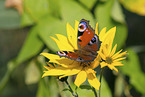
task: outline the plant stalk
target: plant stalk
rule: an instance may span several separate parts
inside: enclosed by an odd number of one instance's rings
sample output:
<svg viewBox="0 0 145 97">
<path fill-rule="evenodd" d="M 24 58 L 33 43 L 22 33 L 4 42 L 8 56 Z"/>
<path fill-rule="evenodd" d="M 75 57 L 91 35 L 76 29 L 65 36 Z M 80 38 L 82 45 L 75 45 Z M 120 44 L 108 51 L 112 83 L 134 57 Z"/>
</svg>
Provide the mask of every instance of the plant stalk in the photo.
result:
<svg viewBox="0 0 145 97">
<path fill-rule="evenodd" d="M 65 82 L 69 88 L 71 93 L 74 97 L 78 97 L 78 95 L 74 93 L 72 89 L 67 80 L 65 80 Z"/>
<path fill-rule="evenodd" d="M 101 82 L 103 74 L 104 68 L 101 69 L 100 78 L 100 82 L 99 93 L 99 97 L 101 97 Z"/>
<path fill-rule="evenodd" d="M 94 93 L 95 97 L 97 97 L 97 93 L 94 87 L 92 87 L 92 89 Z"/>
</svg>

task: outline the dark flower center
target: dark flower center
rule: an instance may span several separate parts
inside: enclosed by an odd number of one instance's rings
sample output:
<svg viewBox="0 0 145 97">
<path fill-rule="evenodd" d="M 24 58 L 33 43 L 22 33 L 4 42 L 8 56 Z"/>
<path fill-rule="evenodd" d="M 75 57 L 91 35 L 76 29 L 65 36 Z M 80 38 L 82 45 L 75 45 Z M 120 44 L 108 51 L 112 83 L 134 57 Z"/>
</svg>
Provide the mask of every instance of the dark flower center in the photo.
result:
<svg viewBox="0 0 145 97">
<path fill-rule="evenodd" d="M 80 65 L 84 67 L 86 67 L 90 66 L 91 63 L 89 61 L 88 63 L 82 62 Z"/>
<path fill-rule="evenodd" d="M 106 63 L 111 64 L 113 61 L 111 57 L 106 57 L 106 61 L 105 59 Z"/>
</svg>

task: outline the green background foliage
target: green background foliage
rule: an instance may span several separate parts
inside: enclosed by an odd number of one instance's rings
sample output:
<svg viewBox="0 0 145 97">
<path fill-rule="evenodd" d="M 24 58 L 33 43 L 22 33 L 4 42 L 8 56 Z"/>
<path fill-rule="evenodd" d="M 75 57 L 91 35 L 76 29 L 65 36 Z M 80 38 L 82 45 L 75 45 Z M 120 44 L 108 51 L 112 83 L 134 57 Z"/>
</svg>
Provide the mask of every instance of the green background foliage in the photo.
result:
<svg viewBox="0 0 145 97">
<path fill-rule="evenodd" d="M 133 16 L 136 20 L 140 18 L 140 16 L 134 14 L 129 12 L 122 6 L 118 0 L 23 0 L 23 12 L 21 15 L 13 8 L 6 9 L 4 5 L 5 0 L 1 0 L 0 3 L 0 49 L 1 56 L 0 63 L 0 96 L 5 97 L 56 97 L 69 97 L 73 96 L 66 90 L 68 90 L 65 84 L 56 80 L 56 77 L 52 77 L 40 78 L 43 72 L 46 59 L 42 56 L 38 55 L 42 52 L 47 52 L 54 53 L 59 50 L 56 44 L 49 36 L 56 37 L 55 34 L 61 34 L 66 36 L 66 24 L 69 23 L 74 29 L 75 20 L 79 21 L 83 18 L 89 20 L 92 27 L 95 28 L 95 25 L 98 21 L 99 25 L 99 32 L 102 28 L 107 27 L 107 31 L 111 28 L 115 26 L 117 27 L 114 43 L 118 45 L 117 50 L 123 48 L 128 51 L 129 55 L 127 56 L 127 60 L 123 60 L 124 66 L 119 68 L 119 72 L 117 73 L 106 68 L 106 72 L 104 72 L 104 76 L 102 84 L 102 97 L 110 97 L 114 96 L 118 97 L 135 96 L 139 97 L 141 96 L 145 96 L 145 64 L 144 60 L 145 54 L 145 39 L 141 37 L 145 36 L 144 31 L 141 27 L 145 26 L 145 17 L 141 17 L 141 22 L 132 21 L 130 18 L 126 19 L 125 17 L 129 17 Z M 93 97 L 94 95 L 91 90 L 89 86 L 80 86 L 83 87 L 77 90 L 80 97 Z M 72 77 L 68 80 L 75 91 L 75 86 L 72 82 Z M 142 23 L 138 25 L 134 23 Z M 129 25 L 136 25 L 134 27 Z M 13 37 L 10 40 L 9 37 Z"/>
</svg>

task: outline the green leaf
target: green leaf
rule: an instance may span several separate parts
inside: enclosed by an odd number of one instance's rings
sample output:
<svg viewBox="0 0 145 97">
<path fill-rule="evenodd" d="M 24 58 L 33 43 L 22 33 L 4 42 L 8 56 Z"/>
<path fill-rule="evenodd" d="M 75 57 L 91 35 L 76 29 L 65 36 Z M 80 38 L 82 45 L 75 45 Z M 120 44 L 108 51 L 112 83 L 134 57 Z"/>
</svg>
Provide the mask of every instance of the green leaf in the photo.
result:
<svg viewBox="0 0 145 97">
<path fill-rule="evenodd" d="M 140 64 L 138 56 L 131 48 L 129 48 L 127 49 L 128 53 L 128 58 L 127 56 L 128 60 L 124 60 L 123 62 L 125 65 L 121 67 L 122 72 L 126 75 L 129 76 L 130 80 L 130 82 L 137 90 L 143 94 L 145 94 L 145 90 L 144 92 L 145 88 L 145 75 L 142 70 L 140 66 Z"/>
<path fill-rule="evenodd" d="M 61 18 L 61 14 L 60 9 L 61 11 L 60 6 L 60 0 L 48 0 L 49 4 L 50 12 L 51 15 L 57 18 Z"/>
<path fill-rule="evenodd" d="M 107 31 L 108 30 L 113 27 L 115 26 L 117 27 L 116 34 L 114 42 L 115 45 L 117 42 L 118 46 L 118 50 L 119 49 L 122 47 L 126 40 L 127 36 L 127 29 L 126 24 L 119 23 L 118 21 L 115 21 L 116 19 L 113 20 L 114 16 L 113 18 L 111 14 L 112 10 L 112 6 L 114 5 L 115 1 L 113 0 L 109 0 L 104 3 L 99 3 L 95 10 L 95 15 L 97 19 L 99 24 L 99 28 L 100 30 L 105 27 L 107 27 Z M 118 12 L 117 15 L 119 15 L 121 18 L 122 14 L 118 14 L 123 12 Z M 122 10 L 117 10 L 120 11 Z"/>
<path fill-rule="evenodd" d="M 109 87 L 105 79 L 103 78 L 102 77 L 101 86 L 101 97 L 112 97 L 112 95 Z M 97 94 L 99 94 L 98 92 Z"/>
<path fill-rule="evenodd" d="M 109 0 L 107 0 L 100 0 L 100 2 L 105 2 Z"/>
<path fill-rule="evenodd" d="M 4 89 L 8 82 L 11 74 L 13 71 L 18 65 L 18 63 L 17 65 L 15 59 L 14 59 L 10 61 L 9 61 L 7 65 L 7 70 L 3 78 L 1 78 L 0 83 L 0 92 Z"/>
<path fill-rule="evenodd" d="M 41 74 L 42 74 L 45 69 L 44 66 L 48 65 L 46 64 L 46 60 L 45 57 L 40 55 L 39 57 L 39 54 L 36 58 L 36 62 Z M 42 51 L 46 53 L 49 51 L 45 49 Z"/>
<path fill-rule="evenodd" d="M 85 89 L 77 88 L 76 92 L 77 91 L 79 97 L 94 97 L 94 93 L 93 93 L 92 89 L 87 90 L 89 89 Z M 75 84 L 71 84 L 71 86 L 73 89 L 73 91 L 76 87 L 76 85 Z M 86 84 L 86 86 L 87 86 L 87 85 Z"/>
<path fill-rule="evenodd" d="M 39 34 L 41 38 L 49 49 L 55 52 L 59 50 L 58 46 L 57 45 L 50 37 L 51 36 L 56 38 L 55 34 L 59 34 L 66 35 L 66 24 L 63 22 L 57 19 L 50 16 L 45 17 L 42 21 L 41 19 L 41 22 L 39 24 Z"/>
<path fill-rule="evenodd" d="M 4 0 L 0 0 L 0 29 L 15 29 L 20 27 L 20 18 L 19 13 L 15 10 L 11 8 L 7 8 L 7 10 L 4 5 L 6 5 L 4 3 L 6 2 Z"/>
<path fill-rule="evenodd" d="M 74 25 L 75 22 L 73 21 L 78 20 L 79 21 L 83 18 L 89 20 L 91 25 L 92 25 L 93 28 L 95 25 L 94 19 L 93 16 L 89 10 L 85 9 L 75 1 L 71 0 L 61 0 L 60 4 L 61 10 L 61 14 L 63 15 L 61 15 L 63 20 L 64 20 L 66 24 L 68 22 L 72 25 Z"/>
<path fill-rule="evenodd" d="M 87 9 L 92 9 L 93 5 L 95 4 L 97 0 L 79 0 L 81 3 L 85 5 L 85 7 L 89 8 Z"/>
<path fill-rule="evenodd" d="M 50 95 L 50 91 L 48 85 L 46 84 L 44 79 L 41 79 L 39 83 L 37 92 L 36 97 L 52 97 Z"/>
<path fill-rule="evenodd" d="M 42 42 L 38 36 L 38 32 L 37 34 L 38 30 L 36 25 L 34 28 L 33 26 L 33 30 L 32 28 L 30 32 L 29 32 L 24 44 L 23 47 L 22 47 L 20 52 L 18 56 L 17 57 L 17 63 L 21 63 L 31 58 L 32 57 L 38 55 L 36 54 L 40 54 L 39 53 L 43 47 L 43 43 Z"/>
<path fill-rule="evenodd" d="M 36 97 L 58 97 L 59 93 L 59 89 L 57 85 L 56 78 L 57 77 L 49 77 L 49 79 L 45 77 L 44 78 L 40 80 L 38 88 Z"/>
<path fill-rule="evenodd" d="M 124 24 L 125 22 L 124 14 L 122 12 L 121 5 L 120 5 L 118 0 L 115 0 L 115 1 L 112 8 L 112 13 L 111 14 L 113 19 L 116 21 Z"/>
<path fill-rule="evenodd" d="M 50 13 L 49 5 L 48 0 L 25 0 L 23 1 L 24 7 L 24 14 L 21 15 L 24 15 L 22 19 L 22 26 L 30 25 L 32 22 L 33 20 L 34 23 L 38 23 L 40 18 L 41 18 L 46 15 Z"/>
<path fill-rule="evenodd" d="M 125 88 L 124 80 L 124 76 L 120 74 L 119 73 L 115 80 L 115 85 L 114 89 L 115 87 L 114 92 L 115 97 L 121 97 L 121 96 L 125 89 L 124 86 Z"/>
<path fill-rule="evenodd" d="M 32 25 L 34 24 L 34 20 L 33 20 L 31 16 L 30 18 L 30 15 L 26 12 L 25 11 L 22 13 L 21 20 L 21 26 L 23 27 L 27 26 Z"/>
<path fill-rule="evenodd" d="M 37 83 L 40 79 L 41 78 L 40 71 L 35 61 L 35 59 L 33 59 L 27 66 L 25 69 L 25 83 L 28 85 Z"/>
<path fill-rule="evenodd" d="M 71 90 L 66 88 L 61 91 L 69 91 Z"/>
<path fill-rule="evenodd" d="M 82 85 L 78 88 L 90 90 L 93 88 L 89 85 Z"/>
<path fill-rule="evenodd" d="M 59 90 L 57 82 L 56 77 L 52 77 L 48 80 L 50 81 L 47 83 L 49 87 L 50 91 L 51 95 L 50 93 L 51 96 L 48 97 L 58 97 L 59 93 Z"/>
</svg>

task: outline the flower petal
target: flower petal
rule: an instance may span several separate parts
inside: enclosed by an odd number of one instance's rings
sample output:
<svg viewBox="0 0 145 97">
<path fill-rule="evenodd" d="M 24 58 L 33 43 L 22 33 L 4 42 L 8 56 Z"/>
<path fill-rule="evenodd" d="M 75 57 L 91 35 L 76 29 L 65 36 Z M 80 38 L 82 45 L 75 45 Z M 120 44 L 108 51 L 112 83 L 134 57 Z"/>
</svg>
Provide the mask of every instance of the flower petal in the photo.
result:
<svg viewBox="0 0 145 97">
<path fill-rule="evenodd" d="M 87 75 L 85 71 L 80 71 L 77 75 L 76 79 L 75 80 L 74 84 L 78 87 L 84 82 L 86 81 Z"/>
<path fill-rule="evenodd" d="M 39 55 L 42 55 L 51 60 L 49 62 L 60 64 L 62 65 L 60 66 L 67 67 L 67 65 L 64 65 L 58 62 L 60 61 L 57 60 L 62 60 L 67 58 L 62 57 L 61 59 L 59 55 L 58 55 L 47 53 L 42 53 Z M 65 64 L 65 63 L 64 62 L 64 64 Z"/>
<path fill-rule="evenodd" d="M 103 44 L 102 46 L 103 52 L 105 56 L 109 56 L 110 53 L 110 49 L 108 49 L 110 45 L 106 44 L 105 45 Z"/>
<path fill-rule="evenodd" d="M 99 90 L 100 84 L 100 83 L 95 74 L 96 73 L 91 72 L 93 73 L 87 73 L 88 82 L 89 82 L 91 86 L 92 86 L 96 89 Z"/>
<path fill-rule="evenodd" d="M 54 60 L 52 61 L 64 67 L 69 68 L 78 67 L 79 65 L 80 64 L 76 61 L 66 58 L 62 57 L 64 58 Z M 51 60 L 50 62 L 52 62 Z"/>
<path fill-rule="evenodd" d="M 106 56 L 100 51 L 98 53 L 104 61 L 105 59 L 106 61 Z"/>
<path fill-rule="evenodd" d="M 112 43 L 108 44 L 110 43 L 107 44 L 106 42 L 104 49 L 103 47 L 103 52 L 106 56 L 110 56 L 109 55 L 111 52 L 112 47 Z M 108 40 L 106 39 L 108 41 L 109 41 L 109 37 Z"/>
<path fill-rule="evenodd" d="M 74 29 L 73 29 L 69 23 L 67 23 L 67 34 L 69 42 L 71 43 L 74 48 L 74 49 L 78 49 L 77 42 L 77 36 Z"/>
<path fill-rule="evenodd" d="M 46 62 L 48 64 L 48 66 L 44 66 L 47 69 L 49 70 L 48 68 L 54 68 L 54 66 L 53 66 L 54 64 L 53 65 L 52 64 L 49 64 L 49 62 Z M 48 67 L 48 66 L 50 66 Z"/>
<path fill-rule="evenodd" d="M 115 59 L 114 62 L 120 61 L 124 59 L 126 59 L 126 57 L 120 57 L 122 58 Z"/>
<path fill-rule="evenodd" d="M 47 68 L 45 69 L 50 70 L 51 68 L 52 67 L 44 66 L 44 68 Z"/>
<path fill-rule="evenodd" d="M 105 32 L 106 34 L 106 27 L 105 27 L 100 31 L 99 36 L 100 41 L 102 41 L 103 42 L 106 37 L 105 34 L 106 36 Z"/>
<path fill-rule="evenodd" d="M 115 60 L 116 56 L 120 55 L 119 54 L 122 50 L 122 49 L 116 53 L 111 57 Z"/>
<path fill-rule="evenodd" d="M 78 67 L 80 68 L 70 69 L 70 71 L 65 74 L 64 75 L 59 77 L 60 80 L 63 76 L 64 77 L 77 74 L 78 73 L 81 71 L 82 67 Z"/>
<path fill-rule="evenodd" d="M 63 35 L 59 34 L 57 34 L 55 35 L 59 38 L 57 39 L 55 38 L 50 36 L 50 38 L 54 40 L 59 48 L 61 52 L 62 51 L 73 51 L 74 49 L 70 43 L 69 44 L 68 38 Z"/>
<path fill-rule="evenodd" d="M 111 44 L 112 45 L 115 35 L 116 31 L 116 27 L 111 28 L 108 32 L 107 30 L 105 39 L 106 40 L 108 41 L 105 41 L 105 44 Z"/>
<path fill-rule="evenodd" d="M 54 68 L 47 71 L 43 71 L 45 72 L 42 77 L 49 76 L 57 76 L 65 74 L 71 70 L 69 69 L 64 68 L 60 67 L 57 67 L 59 68 Z"/>
<path fill-rule="evenodd" d="M 108 64 L 104 62 L 102 62 L 100 63 L 101 67 L 102 68 L 106 66 L 108 66 Z"/>
<path fill-rule="evenodd" d="M 120 62 L 115 62 L 110 65 L 117 66 L 121 66 L 125 65 Z"/>
<path fill-rule="evenodd" d="M 75 31 L 76 37 L 78 32 L 79 23 L 76 19 L 75 22 Z"/>
<path fill-rule="evenodd" d="M 113 65 L 108 65 L 108 66 L 112 71 L 114 66 Z"/>
<path fill-rule="evenodd" d="M 112 65 L 108 65 L 108 66 L 112 71 L 114 69 L 117 73 L 118 71 L 119 70 Z"/>
<path fill-rule="evenodd" d="M 99 66 L 99 65 L 101 58 L 99 55 L 96 59 L 95 57 L 95 59 L 91 64 L 91 68 L 93 69 Z"/>
<path fill-rule="evenodd" d="M 52 54 L 48 53 L 43 53 L 39 54 L 42 55 L 51 60 L 52 59 L 61 59 L 59 55 Z"/>
<path fill-rule="evenodd" d="M 117 43 L 113 48 L 110 54 L 110 58 L 115 52 L 117 47 Z"/>
<path fill-rule="evenodd" d="M 105 45 L 107 49 L 107 53 L 106 51 L 107 57 L 109 55 L 111 51 L 114 38 L 115 37 L 116 27 L 111 28 L 109 31 L 108 30 L 104 36 L 102 34 L 102 44 L 100 45 Z M 102 49 L 103 49 L 103 48 L 102 47 Z"/>
<path fill-rule="evenodd" d="M 127 51 L 121 53 L 120 54 L 118 53 L 119 54 L 115 53 L 117 54 L 111 57 L 114 59 L 116 59 L 124 56 L 127 55 Z"/>
<path fill-rule="evenodd" d="M 118 69 L 115 67 L 112 68 L 117 72 L 118 72 Z"/>
<path fill-rule="evenodd" d="M 98 22 L 97 22 L 95 30 L 95 34 L 98 35 Z"/>
</svg>

